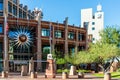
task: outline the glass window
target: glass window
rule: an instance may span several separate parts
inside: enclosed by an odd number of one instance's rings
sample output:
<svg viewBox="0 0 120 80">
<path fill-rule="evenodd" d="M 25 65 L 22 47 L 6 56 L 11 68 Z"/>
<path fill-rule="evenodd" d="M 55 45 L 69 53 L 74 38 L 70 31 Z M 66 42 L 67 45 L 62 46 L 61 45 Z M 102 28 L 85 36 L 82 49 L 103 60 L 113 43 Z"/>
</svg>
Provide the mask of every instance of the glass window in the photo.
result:
<svg viewBox="0 0 120 80">
<path fill-rule="evenodd" d="M 55 37 L 58 38 L 62 38 L 62 31 L 58 30 L 56 31 L 55 32 Z"/>
<path fill-rule="evenodd" d="M 12 5 L 9 1 L 8 4 L 8 11 L 12 13 Z"/>
<path fill-rule="evenodd" d="M 13 0 L 14 3 L 17 4 L 17 0 Z"/>
<path fill-rule="evenodd" d="M 1 41 L 0 44 L 0 55 L 2 53 L 3 45 Z"/>
<path fill-rule="evenodd" d="M 2 53 L 3 49 L 3 44 L 4 43 L 0 42 L 0 60 L 3 59 Z"/>
<path fill-rule="evenodd" d="M 43 28 L 42 31 L 42 36 L 50 36 L 50 30 L 48 29 Z"/>
<path fill-rule="evenodd" d="M 93 42 L 95 39 L 96 38 L 92 38 Z"/>
<path fill-rule="evenodd" d="M 92 22 L 92 25 L 95 25 L 95 22 Z"/>
<path fill-rule="evenodd" d="M 0 16 L 3 16 L 3 12 L 0 12 Z"/>
<path fill-rule="evenodd" d="M 78 34 L 78 39 L 79 41 L 83 41 L 84 39 L 84 34 L 80 34 L 82 33 Z"/>
<path fill-rule="evenodd" d="M 86 28 L 87 30 L 89 23 L 90 22 L 84 22 L 83 26 L 84 24 L 84 28 Z"/>
<path fill-rule="evenodd" d="M 26 16 L 26 12 L 23 12 L 23 18 L 24 18 L 28 17 Z"/>
<path fill-rule="evenodd" d="M 13 13 L 16 17 L 17 15 L 17 7 L 15 6 L 13 6 Z"/>
<path fill-rule="evenodd" d="M 69 32 L 68 35 L 68 39 L 74 39 L 74 33 L 73 32 Z"/>
<path fill-rule="evenodd" d="M 0 10 L 3 10 L 3 0 L 0 0 Z"/>
<path fill-rule="evenodd" d="M 23 10 L 19 9 L 19 18 L 22 18 L 22 11 Z"/>
<path fill-rule="evenodd" d="M 0 24 L 0 33 L 3 33 L 3 26 L 4 25 Z"/>
<path fill-rule="evenodd" d="M 95 27 L 92 27 L 92 30 L 95 30 Z"/>
</svg>

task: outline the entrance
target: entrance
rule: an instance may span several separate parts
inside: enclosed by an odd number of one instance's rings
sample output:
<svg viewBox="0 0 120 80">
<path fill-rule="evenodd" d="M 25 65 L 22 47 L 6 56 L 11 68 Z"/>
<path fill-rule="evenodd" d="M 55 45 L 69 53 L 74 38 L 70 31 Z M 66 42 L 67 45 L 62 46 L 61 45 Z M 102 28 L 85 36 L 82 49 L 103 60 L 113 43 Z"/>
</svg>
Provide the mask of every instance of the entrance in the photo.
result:
<svg viewBox="0 0 120 80">
<path fill-rule="evenodd" d="M 21 66 L 24 65 L 28 65 L 28 62 L 30 61 L 20 60 L 12 60 L 14 61 L 9 61 L 9 68 L 10 72 L 20 72 L 21 70 Z"/>
<path fill-rule="evenodd" d="M 21 66 L 24 65 L 28 65 L 30 58 L 31 60 L 32 55 L 31 55 L 27 53 L 17 53 L 15 54 L 14 52 L 13 59 L 14 60 L 9 60 L 9 68 L 10 72 L 20 72 L 21 70 Z"/>
</svg>

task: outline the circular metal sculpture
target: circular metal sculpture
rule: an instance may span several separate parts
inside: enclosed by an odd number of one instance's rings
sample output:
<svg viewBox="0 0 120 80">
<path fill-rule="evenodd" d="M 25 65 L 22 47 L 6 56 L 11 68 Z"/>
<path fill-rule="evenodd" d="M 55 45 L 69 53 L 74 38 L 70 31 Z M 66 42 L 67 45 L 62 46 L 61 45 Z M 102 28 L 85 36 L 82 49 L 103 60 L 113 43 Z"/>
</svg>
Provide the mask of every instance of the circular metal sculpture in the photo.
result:
<svg viewBox="0 0 120 80">
<path fill-rule="evenodd" d="M 27 40 L 27 36 L 23 34 L 22 33 L 19 37 L 19 41 L 22 42 L 26 42 Z"/>
<path fill-rule="evenodd" d="M 16 46 L 16 47 L 21 49 L 28 48 L 29 50 L 29 48 L 33 42 L 33 36 L 30 29 L 29 29 L 25 27 L 18 27 L 12 30 L 14 31 L 11 31 L 10 36 L 10 39 L 11 37 L 13 44 L 14 42 L 14 46 Z"/>
</svg>

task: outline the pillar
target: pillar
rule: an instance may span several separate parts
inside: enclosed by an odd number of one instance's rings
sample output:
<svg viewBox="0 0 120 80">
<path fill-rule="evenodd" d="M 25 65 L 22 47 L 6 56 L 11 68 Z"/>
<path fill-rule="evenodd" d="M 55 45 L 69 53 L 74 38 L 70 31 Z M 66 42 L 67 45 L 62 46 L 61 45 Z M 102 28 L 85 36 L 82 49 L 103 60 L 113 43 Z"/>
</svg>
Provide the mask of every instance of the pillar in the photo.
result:
<svg viewBox="0 0 120 80">
<path fill-rule="evenodd" d="M 41 23 L 42 15 L 42 11 L 36 8 L 34 10 L 35 16 L 35 20 L 39 21 L 38 22 L 37 31 L 37 53 L 36 51 L 37 57 L 37 62 L 38 60 L 37 65 L 37 71 L 40 69 L 42 69 L 42 66 L 40 61 L 42 58 L 42 50 L 41 37 Z"/>
<path fill-rule="evenodd" d="M 27 66 L 28 65 L 22 65 L 21 68 L 21 76 L 27 76 L 28 71 L 27 68 L 28 70 Z"/>
<path fill-rule="evenodd" d="M 4 56 L 3 63 L 4 69 L 3 74 L 7 74 L 9 70 L 9 66 L 8 62 L 9 64 L 8 59 L 8 42 L 7 29 L 6 31 L 7 27 L 6 29 L 7 25 L 7 21 L 8 11 L 7 3 L 8 5 L 8 0 L 4 0 L 4 4 L 5 4 L 3 8 L 4 8 L 4 15 L 3 13 L 4 17 L 4 42 L 3 40 L 4 44 L 4 54 L 3 52 Z"/>
<path fill-rule="evenodd" d="M 32 57 L 31 60 L 29 62 L 29 74 L 32 72 L 34 72 L 34 62 Z"/>
<path fill-rule="evenodd" d="M 78 39 L 78 29 L 76 32 L 76 36 L 75 47 L 75 53 L 78 53 L 78 44 L 79 46 Z"/>
<path fill-rule="evenodd" d="M 48 59 L 47 62 L 45 75 L 45 78 L 55 78 L 55 74 L 54 61 L 53 59 Z"/>
<path fill-rule="evenodd" d="M 52 46 L 51 44 L 52 48 L 52 53 L 54 50 L 55 42 L 55 38 L 54 40 L 55 37 L 54 36 L 55 32 L 54 34 L 55 31 L 53 25 L 52 28 L 53 29 L 52 32 Z"/>
<path fill-rule="evenodd" d="M 64 22 L 65 26 L 65 54 L 68 54 L 68 18 L 67 16 Z"/>
</svg>

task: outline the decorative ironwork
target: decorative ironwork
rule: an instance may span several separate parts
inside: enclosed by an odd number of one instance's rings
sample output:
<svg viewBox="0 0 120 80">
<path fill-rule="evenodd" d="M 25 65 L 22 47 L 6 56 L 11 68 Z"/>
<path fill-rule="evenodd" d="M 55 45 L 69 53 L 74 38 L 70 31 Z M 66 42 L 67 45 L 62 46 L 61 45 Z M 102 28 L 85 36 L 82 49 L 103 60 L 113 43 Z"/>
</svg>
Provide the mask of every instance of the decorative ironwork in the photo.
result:
<svg viewBox="0 0 120 80">
<path fill-rule="evenodd" d="M 21 26 L 19 27 L 18 27 L 10 31 L 9 36 L 11 38 L 13 46 L 17 46 L 15 47 L 25 50 L 27 48 L 28 50 L 31 45 L 32 43 L 33 45 L 33 35 L 31 31 L 31 30 L 26 27 Z"/>
</svg>

